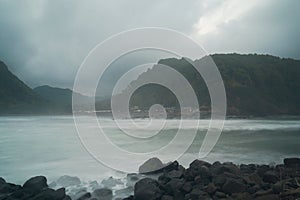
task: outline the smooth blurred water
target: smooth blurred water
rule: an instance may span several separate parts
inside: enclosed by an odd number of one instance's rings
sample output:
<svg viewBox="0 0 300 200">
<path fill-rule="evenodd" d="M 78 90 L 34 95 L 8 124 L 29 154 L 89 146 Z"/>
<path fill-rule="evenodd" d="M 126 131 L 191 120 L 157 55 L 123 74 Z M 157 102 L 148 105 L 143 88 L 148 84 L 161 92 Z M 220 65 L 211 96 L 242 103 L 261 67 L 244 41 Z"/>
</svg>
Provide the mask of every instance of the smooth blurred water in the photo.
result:
<svg viewBox="0 0 300 200">
<path fill-rule="evenodd" d="M 20 116 L 12 117 L 0 117 L 0 176 L 9 181 L 21 184 L 28 178 L 35 175 L 45 175 L 50 181 L 54 180 L 63 175 L 70 175 L 77 176 L 84 180 L 101 180 L 110 176 L 122 176 L 123 174 L 103 166 L 92 157 L 83 147 L 78 137 L 72 116 Z M 273 162 L 280 163 L 284 157 L 295 156 L 300 156 L 300 121 L 296 120 L 227 120 L 225 124 L 224 130 L 217 144 L 207 158 L 204 159 L 212 162 L 217 161 L 231 161 L 237 163 L 264 163 L 268 164 Z M 122 132 L 116 128 L 113 120 L 105 118 L 102 122 L 102 126 L 112 141 L 122 148 L 130 151 L 141 152 L 156 149 L 165 145 L 176 133 L 179 124 L 179 120 L 167 120 L 164 130 L 160 132 L 154 140 L 150 141 L 142 141 L 129 139 L 123 136 Z M 185 159 L 195 159 L 200 147 L 208 126 L 208 120 L 202 120 L 198 134 L 193 144 L 183 158 L 183 164 Z M 88 116 L 82 116 L 85 120 L 85 126 L 92 128 L 97 128 L 95 124 L 90 124 Z M 187 135 L 194 130 L 193 125 L 184 127 Z M 149 122 L 145 119 L 136 119 L 136 123 L 142 125 Z M 154 128 L 138 134 L 147 134 L 146 132 L 155 131 Z M 126 158 L 117 158 L 121 162 L 126 163 Z M 124 124 L 128 123 L 128 120 L 121 120 Z M 191 119 L 186 122 L 193 124 Z M 109 157 L 109 150 L 105 153 Z M 133 128 L 129 126 L 128 129 Z"/>
</svg>

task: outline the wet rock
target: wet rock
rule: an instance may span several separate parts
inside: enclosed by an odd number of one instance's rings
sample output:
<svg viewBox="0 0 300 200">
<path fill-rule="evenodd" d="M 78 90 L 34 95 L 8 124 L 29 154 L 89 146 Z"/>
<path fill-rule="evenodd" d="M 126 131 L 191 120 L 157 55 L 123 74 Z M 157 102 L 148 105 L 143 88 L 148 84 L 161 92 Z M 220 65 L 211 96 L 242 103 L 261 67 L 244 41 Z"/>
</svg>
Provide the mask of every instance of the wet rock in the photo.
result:
<svg viewBox="0 0 300 200">
<path fill-rule="evenodd" d="M 77 177 L 65 175 L 61 177 L 55 182 L 59 185 L 65 187 L 73 186 L 78 185 L 81 183 L 80 179 Z"/>
<path fill-rule="evenodd" d="M 249 165 L 244 164 L 241 164 L 240 167 L 241 172 L 245 174 L 251 174 L 255 172 L 256 168 L 257 167 L 253 164 L 247 164 Z"/>
<path fill-rule="evenodd" d="M 278 195 L 273 194 L 269 194 L 267 195 L 260 196 L 256 198 L 254 199 L 256 200 L 279 200 L 279 199 Z"/>
<path fill-rule="evenodd" d="M 55 194 L 56 199 L 64 199 L 64 198 L 66 195 L 65 188 L 61 188 L 59 189 L 54 192 Z"/>
<path fill-rule="evenodd" d="M 109 177 L 109 178 L 102 181 L 101 184 L 105 186 L 104 187 L 112 188 L 113 187 L 117 185 L 123 184 L 123 182 L 119 179 L 114 179 L 113 177 Z"/>
<path fill-rule="evenodd" d="M 300 188 L 296 188 L 298 189 L 291 189 L 280 194 L 281 197 L 293 196 L 295 198 L 300 198 Z"/>
<path fill-rule="evenodd" d="M 162 170 L 165 166 L 160 159 L 156 158 L 151 158 L 148 160 L 139 167 L 139 173 L 145 174 L 146 173 L 154 173 Z"/>
<path fill-rule="evenodd" d="M 263 181 L 267 183 L 276 183 L 279 179 L 277 175 L 274 171 L 267 171 L 263 176 Z"/>
<path fill-rule="evenodd" d="M 0 194 L 7 194 L 15 192 L 20 190 L 21 188 L 22 187 L 14 184 L 8 183 L 2 183 L 0 186 Z"/>
<path fill-rule="evenodd" d="M 247 188 L 247 192 L 250 194 L 253 194 L 259 191 L 261 188 L 259 185 L 254 185 L 254 186 Z"/>
<path fill-rule="evenodd" d="M 223 174 L 215 176 L 214 175 L 212 182 L 216 185 L 220 187 L 222 187 L 226 181 L 226 179 L 227 177 Z"/>
<path fill-rule="evenodd" d="M 272 186 L 272 190 L 274 194 L 278 194 L 282 192 L 283 190 L 283 183 L 280 181 L 276 183 Z"/>
<path fill-rule="evenodd" d="M 162 192 L 159 187 L 159 185 L 157 181 L 149 178 L 146 178 L 142 179 L 135 184 L 134 190 L 134 194 L 135 200 L 153 200 L 158 199 L 162 196 Z"/>
<path fill-rule="evenodd" d="M 35 176 L 37 177 L 33 177 L 28 180 L 24 183 L 23 187 L 29 190 L 35 192 L 33 193 L 37 193 L 43 190 L 43 189 L 48 187 L 47 182 L 47 181 L 46 177 L 42 176 Z"/>
<path fill-rule="evenodd" d="M 258 197 L 259 196 L 265 196 L 271 194 L 272 194 L 272 190 L 270 189 L 268 190 L 260 190 L 255 193 L 254 196 Z"/>
<path fill-rule="evenodd" d="M 244 192 L 246 188 L 246 186 L 243 182 L 243 181 L 230 178 L 228 178 L 224 184 L 222 188 L 222 191 L 226 193 L 226 194 L 239 193 Z"/>
<path fill-rule="evenodd" d="M 263 177 L 266 172 L 270 170 L 270 169 L 269 165 L 262 165 L 257 167 L 257 172 L 256 173 L 261 177 Z"/>
<path fill-rule="evenodd" d="M 207 189 L 205 189 L 207 193 L 211 195 L 215 193 L 217 189 L 217 188 L 213 183 L 209 183 L 206 188 Z"/>
<path fill-rule="evenodd" d="M 130 173 L 132 174 L 128 174 L 126 178 L 127 180 L 126 186 L 131 186 L 133 187 L 136 182 L 142 178 L 143 178 L 142 175 L 134 173 Z"/>
<path fill-rule="evenodd" d="M 211 178 L 211 172 L 209 171 L 209 167 L 212 165 L 204 161 L 198 160 L 196 160 L 191 163 L 189 168 L 186 170 L 185 177 L 186 175 L 187 179 L 192 180 L 197 176 L 201 176 L 202 179 Z"/>
<path fill-rule="evenodd" d="M 232 195 L 233 199 L 238 200 L 252 200 L 253 198 L 249 193 L 245 192 L 241 193 L 235 193 Z"/>
<path fill-rule="evenodd" d="M 181 189 L 182 189 L 183 192 L 187 193 L 191 191 L 193 187 L 192 186 L 192 182 L 185 182 Z"/>
<path fill-rule="evenodd" d="M 285 158 L 284 161 L 284 165 L 287 167 L 300 167 L 300 158 Z"/>
<path fill-rule="evenodd" d="M 168 195 L 163 195 L 161 199 L 162 200 L 173 200 L 174 198 L 172 196 Z"/>
<path fill-rule="evenodd" d="M 225 164 L 215 165 L 211 168 L 211 170 L 212 174 L 217 175 L 222 174 L 226 172 L 236 175 L 239 175 L 241 172 L 239 168 L 235 165 L 231 163 L 223 163 Z"/>
<path fill-rule="evenodd" d="M 134 196 L 132 195 L 128 197 L 123 199 L 124 200 L 134 200 Z"/>
<path fill-rule="evenodd" d="M 56 191 L 52 189 L 48 188 L 46 189 L 45 189 L 41 192 L 32 198 L 32 200 L 62 200 L 64 199 L 66 195 L 65 196 L 65 192 L 64 188 L 60 189 Z"/>
<path fill-rule="evenodd" d="M 181 178 L 183 176 L 184 172 L 184 170 L 173 170 L 169 172 L 166 174 L 166 178 L 167 177 L 171 179 L 176 178 Z"/>
<path fill-rule="evenodd" d="M 169 194 L 173 195 L 177 193 L 179 192 L 177 191 L 181 191 L 179 190 L 183 187 L 184 183 L 182 179 L 181 179 L 176 178 L 172 179 L 166 184 L 164 188 L 165 188 L 165 191 Z"/>
<path fill-rule="evenodd" d="M 128 186 L 130 187 L 126 187 L 126 188 L 115 191 L 115 194 L 118 196 L 123 197 L 123 198 L 128 196 L 133 193 L 134 189 L 132 186 Z"/>
<path fill-rule="evenodd" d="M 222 192 L 217 191 L 215 194 L 215 197 L 222 199 L 222 198 L 226 198 L 226 194 Z"/>
<path fill-rule="evenodd" d="M 165 164 L 163 168 L 161 168 L 165 171 L 179 170 L 177 169 L 181 167 L 182 169 L 183 167 L 178 165 L 180 164 L 176 161 L 172 162 Z"/>
<path fill-rule="evenodd" d="M 99 200 L 112 200 L 113 196 L 112 190 L 105 188 L 101 188 L 103 189 L 95 189 L 97 190 L 93 191 L 92 196 Z"/>
<path fill-rule="evenodd" d="M 0 178 L 0 185 L 5 184 L 6 184 L 5 178 L 4 180 L 1 176 Z"/>
<path fill-rule="evenodd" d="M 76 191 L 72 191 L 72 195 L 70 191 L 69 194 L 73 200 L 75 200 L 85 196 L 89 194 L 86 194 L 90 192 L 87 192 L 86 188 L 82 188 L 78 189 L 74 190 Z"/>
<path fill-rule="evenodd" d="M 209 168 L 210 166 L 211 168 L 211 164 L 205 161 L 201 160 L 194 160 L 190 165 L 190 167 L 188 168 L 192 169 L 196 169 L 202 167 L 200 166 L 205 166 Z"/>
<path fill-rule="evenodd" d="M 254 173 L 253 173 L 248 176 L 249 180 L 253 182 L 257 185 L 258 185 L 262 184 L 262 180 L 260 176 L 258 174 Z"/>
<path fill-rule="evenodd" d="M 198 188 L 196 188 L 192 190 L 190 194 L 190 199 L 193 200 L 198 200 L 203 199 L 209 196 L 207 193 Z"/>
<path fill-rule="evenodd" d="M 77 200 L 86 200 L 90 198 L 91 198 L 91 193 L 87 192 L 85 193 L 79 196 L 81 197 L 77 198 L 75 199 Z"/>
</svg>

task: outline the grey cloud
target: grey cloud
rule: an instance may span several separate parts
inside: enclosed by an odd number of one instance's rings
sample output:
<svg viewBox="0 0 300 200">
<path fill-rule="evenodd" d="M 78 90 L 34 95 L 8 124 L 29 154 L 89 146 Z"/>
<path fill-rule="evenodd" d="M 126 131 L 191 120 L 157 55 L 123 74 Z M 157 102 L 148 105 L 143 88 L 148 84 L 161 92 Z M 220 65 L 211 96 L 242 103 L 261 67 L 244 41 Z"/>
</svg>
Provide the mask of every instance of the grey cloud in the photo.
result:
<svg viewBox="0 0 300 200">
<path fill-rule="evenodd" d="M 97 44 L 113 34 L 132 28 L 147 26 L 159 26 L 171 28 L 181 31 L 188 32 L 192 30 L 192 25 L 196 22 L 200 15 L 200 4 L 195 1 L 185 2 L 176 2 L 171 0 L 163 1 L 143 1 L 139 0 L 127 1 L 56 1 L 49 0 L 33 1 L 2 1 L 0 8 L 0 22 L 1 28 L 0 45 L 0 58 L 10 65 L 13 71 L 22 79 L 33 87 L 42 84 L 49 84 L 54 86 L 71 87 L 78 67 L 91 49 Z"/>
<path fill-rule="evenodd" d="M 270 54 L 283 57 L 300 58 L 300 26 L 299 24 L 300 14 L 297 9 L 300 7 L 300 1 L 291 0 L 283 1 L 275 1 L 267 0 L 260 6 L 255 6 L 241 17 L 220 25 L 217 30 L 213 33 L 205 35 L 199 38 L 208 51 L 212 53 L 217 52 L 229 52 Z"/>
<path fill-rule="evenodd" d="M 62 87 L 72 87 L 74 77 L 80 64 L 91 49 L 97 44 L 113 34 L 132 28 L 151 26 L 157 26 L 171 28 L 185 33 L 189 35 L 195 35 L 195 25 L 198 20 L 212 12 L 217 7 L 222 5 L 223 0 L 202 0 L 180 1 L 169 0 L 161 1 L 156 0 L 152 1 L 137 0 L 123 1 L 93 1 L 65 0 L 61 1 L 49 0 L 32 1 L 2 0 L 0 4 L 0 59 L 10 65 L 12 71 L 32 87 L 44 84 Z M 299 58 L 300 34 L 300 28 L 299 23 L 300 15 L 297 9 L 300 7 L 300 2 L 295 0 L 278 1 L 272 0 L 263 0 L 265 6 L 256 6 L 249 10 L 241 16 L 219 25 L 216 32 L 196 37 L 210 53 L 219 52 L 230 52 L 247 53 L 251 52 L 264 53 L 269 53 L 281 56 Z"/>
</svg>

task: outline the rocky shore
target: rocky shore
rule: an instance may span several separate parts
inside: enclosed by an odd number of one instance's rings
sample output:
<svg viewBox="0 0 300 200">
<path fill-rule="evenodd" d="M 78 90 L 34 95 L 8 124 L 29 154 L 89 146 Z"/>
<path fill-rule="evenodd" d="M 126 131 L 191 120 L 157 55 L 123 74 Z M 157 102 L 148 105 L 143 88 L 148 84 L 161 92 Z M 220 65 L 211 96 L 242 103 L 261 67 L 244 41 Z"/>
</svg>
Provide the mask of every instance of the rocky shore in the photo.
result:
<svg viewBox="0 0 300 200">
<path fill-rule="evenodd" d="M 212 164 L 204 161 L 198 160 L 193 161 L 187 169 L 178 164 L 176 161 L 160 170 L 161 175 L 156 180 L 149 178 L 145 178 L 138 181 L 135 185 L 134 190 L 134 194 L 125 200 L 154 200 L 158 199 L 165 200 L 181 200 L 224 199 L 251 200 L 251 199 L 264 200 L 289 200 L 300 199 L 300 158 L 285 158 L 284 163 L 274 166 L 266 165 L 242 164 L 238 166 L 230 162 L 226 163 L 216 162 Z"/>
<path fill-rule="evenodd" d="M 285 158 L 283 164 L 273 165 L 266 165 L 246 164 L 236 165 L 230 162 L 224 163 L 217 162 L 211 163 L 199 160 L 193 161 L 188 168 L 185 168 L 176 161 L 164 166 L 158 159 L 152 159 L 144 163 L 139 170 L 144 174 L 130 174 L 122 181 L 118 179 L 111 178 L 102 181 L 99 186 L 96 182 L 90 183 L 95 185 L 93 191 L 88 191 L 83 188 L 74 194 L 68 189 L 80 185 L 80 180 L 77 178 L 65 176 L 59 179 L 56 185 L 52 183 L 48 185 L 46 177 L 40 176 L 33 177 L 26 181 L 22 186 L 8 183 L 2 178 L 0 178 L 0 200 L 95 200 L 103 200 L 122 199 L 116 195 L 121 193 L 129 195 L 124 200 L 175 200 L 226 199 L 249 200 L 253 199 L 264 200 L 293 200 L 300 199 L 300 158 Z M 111 189 L 118 184 L 123 184 L 124 188 L 116 190 Z M 148 172 L 153 166 L 159 169 L 151 173 Z M 60 187 L 64 185 L 67 187 Z"/>
</svg>

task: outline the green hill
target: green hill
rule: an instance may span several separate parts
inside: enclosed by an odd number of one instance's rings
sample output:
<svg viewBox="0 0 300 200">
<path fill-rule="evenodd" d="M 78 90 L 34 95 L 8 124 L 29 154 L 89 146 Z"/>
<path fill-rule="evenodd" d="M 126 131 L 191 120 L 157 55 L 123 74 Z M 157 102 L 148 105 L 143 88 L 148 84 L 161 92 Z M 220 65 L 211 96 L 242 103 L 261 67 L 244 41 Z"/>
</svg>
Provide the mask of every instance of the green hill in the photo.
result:
<svg viewBox="0 0 300 200">
<path fill-rule="evenodd" d="M 10 114 L 31 113 L 35 113 L 40 109 L 36 109 L 46 102 L 36 94 L 35 94 L 33 90 L 20 80 L 13 74 L 9 71 L 7 67 L 4 63 L 0 61 L 0 113 L 3 114 L 7 113 Z"/>
<path fill-rule="evenodd" d="M 216 54 L 211 56 L 216 64 L 220 72 L 224 82 L 227 98 L 227 115 L 250 116 L 285 115 L 300 115 L 300 61 L 298 60 L 281 58 L 268 55 L 260 55 L 252 54 L 248 55 L 230 54 Z M 159 103 L 167 107 L 174 107 L 178 108 L 178 103 L 173 93 L 167 89 L 159 85 L 152 84 L 148 84 L 136 90 L 130 101 L 131 106 L 137 106 L 145 110 L 155 103 Z M 203 110 L 210 110 L 210 99 L 207 88 L 202 78 L 192 66 L 184 59 L 179 59 L 171 58 L 158 61 L 159 63 L 170 66 L 185 76 L 192 86 L 198 98 L 199 104 Z M 144 73 L 135 81 L 131 84 L 137 84 L 148 75 L 155 73 L 156 65 L 152 69 Z M 200 65 L 205 63 L 205 58 L 193 61 Z"/>
<path fill-rule="evenodd" d="M 0 115 L 23 114 L 70 114 L 72 111 L 72 90 L 68 89 L 55 88 L 48 86 L 42 86 L 32 89 L 29 87 L 16 76 L 9 71 L 7 66 L 2 62 L 0 61 Z M 89 98 L 79 94 L 75 93 L 79 98 L 83 102 Z"/>
</svg>

